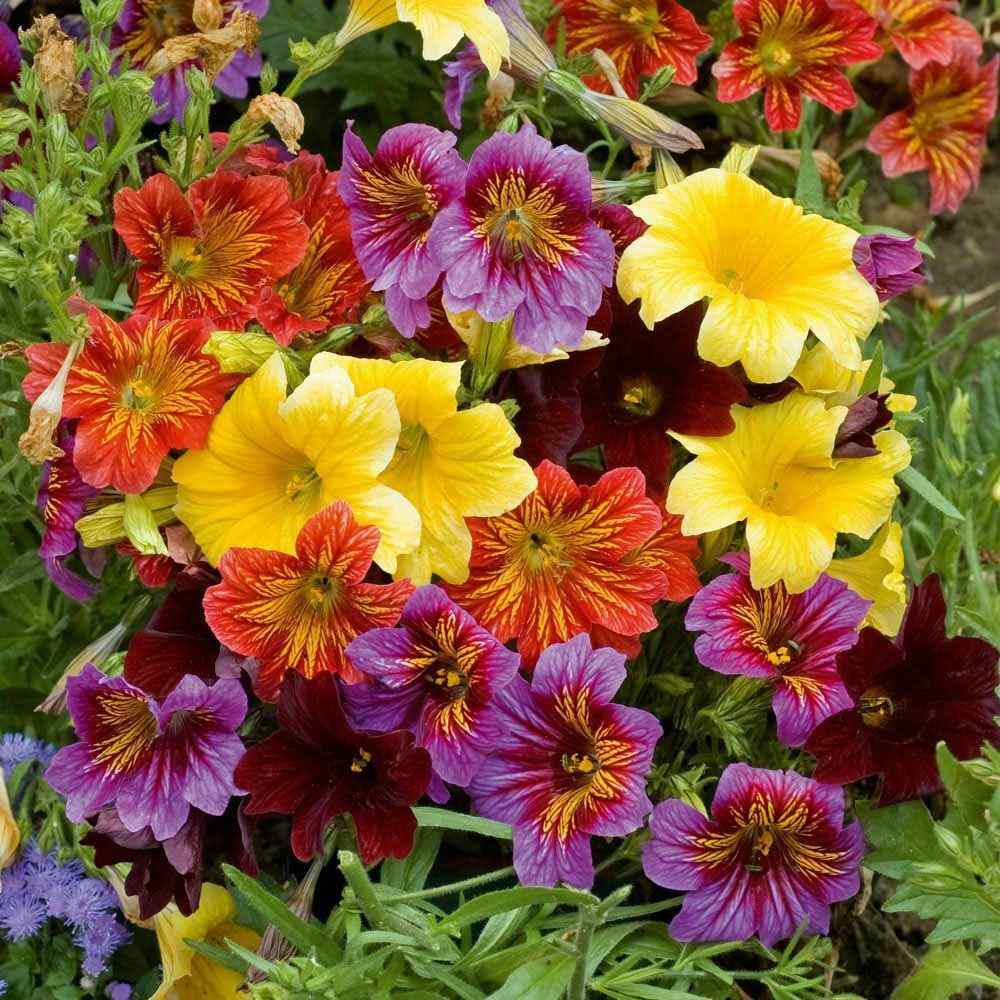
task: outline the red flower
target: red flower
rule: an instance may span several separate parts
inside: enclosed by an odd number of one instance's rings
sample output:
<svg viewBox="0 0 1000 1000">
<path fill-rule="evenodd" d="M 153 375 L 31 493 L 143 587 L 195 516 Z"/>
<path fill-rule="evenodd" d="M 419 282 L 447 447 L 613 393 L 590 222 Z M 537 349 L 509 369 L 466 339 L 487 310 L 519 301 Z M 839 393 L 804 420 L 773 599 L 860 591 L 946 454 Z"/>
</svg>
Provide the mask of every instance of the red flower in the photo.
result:
<svg viewBox="0 0 1000 1000">
<path fill-rule="evenodd" d="M 254 688 L 263 700 L 274 701 L 287 671 L 296 670 L 308 679 L 322 672 L 336 673 L 351 683 L 365 679 L 349 662 L 344 649 L 355 637 L 371 628 L 395 626 L 404 605 L 414 588 L 407 579 L 384 585 L 363 582 L 381 535 L 374 526 L 359 527 L 346 503 L 338 501 L 309 519 L 298 535 L 295 555 L 255 548 L 231 548 L 224 553 L 218 565 L 223 581 L 207 590 L 204 601 L 205 615 L 217 638 L 232 650 L 260 660 Z"/>
<path fill-rule="evenodd" d="M 292 271 L 262 291 L 257 313 L 259 321 L 281 344 L 288 345 L 298 333 L 319 331 L 356 319 L 359 306 L 369 286 L 354 255 L 348 212 L 337 190 L 337 174 L 327 170 L 321 156 L 303 153 L 284 169 L 294 200 L 293 204 L 309 228 L 309 238 L 304 257 Z"/>
<path fill-rule="evenodd" d="M 193 184 L 186 194 L 165 174 L 156 174 L 138 190 L 122 189 L 115 195 L 115 229 L 139 261 L 136 311 L 167 318 L 202 317 L 240 330 L 254 313 L 262 286 L 288 273 L 303 259 L 310 233 L 293 204 L 287 182 L 279 177 L 242 175 L 224 169 Z"/>
<path fill-rule="evenodd" d="M 109 485 L 125 493 L 140 493 L 151 485 L 165 456 L 171 449 L 198 448 L 204 443 L 210 424 L 236 379 L 221 372 L 215 359 L 201 352 L 210 332 L 202 320 L 165 321 L 134 315 L 120 325 L 97 309 L 88 310 L 91 333 L 68 376 L 62 416 L 77 419 L 74 461 L 84 481 L 100 489 Z M 64 344 L 39 344 L 27 352 L 32 371 L 21 385 L 29 401 L 50 381 L 67 349 Z"/>
<path fill-rule="evenodd" d="M 859 9 L 832 8 L 823 0 L 735 0 L 733 13 L 742 34 L 726 46 L 712 70 L 718 81 L 718 99 L 725 102 L 738 102 L 763 89 L 765 116 L 769 127 L 777 132 L 798 127 L 803 95 L 839 113 L 854 106 L 857 98 L 841 67 L 882 56 L 882 48 L 873 40 L 876 24 Z"/>
<path fill-rule="evenodd" d="M 956 211 L 963 200 L 978 184 L 988 125 L 996 112 L 999 57 L 980 67 L 973 52 L 964 49 L 947 67 L 933 63 L 911 73 L 909 86 L 913 102 L 909 107 L 888 116 L 873 129 L 868 139 L 867 148 L 882 157 L 882 172 L 890 178 L 922 170 L 928 171 L 931 188 L 931 212 Z"/>
<path fill-rule="evenodd" d="M 656 505 L 646 497 L 643 476 L 636 468 L 609 471 L 592 487 L 576 485 L 566 470 L 546 461 L 537 467 L 538 488 L 515 509 L 498 517 L 468 520 L 474 544 L 467 583 L 448 587 L 449 594 L 502 642 L 516 637 L 524 664 L 533 666 L 543 648 L 585 632 L 604 644 L 633 650 L 633 637 L 657 627 L 651 606 L 671 589 L 664 565 L 636 552 L 661 529 L 662 517 Z"/>
<path fill-rule="evenodd" d="M 676 69 L 675 82 L 685 85 L 693 84 L 697 77 L 696 57 L 711 45 L 712 38 L 702 30 L 690 12 L 674 0 L 560 0 L 547 32 L 548 41 L 555 41 L 562 22 L 565 33 L 567 55 L 586 55 L 596 48 L 602 49 L 614 62 L 624 88 L 630 97 L 636 98 L 640 91 L 640 77 L 650 77 L 666 65 Z M 594 89 L 608 93 L 611 86 L 601 72 L 584 77 L 585 82 Z"/>
<path fill-rule="evenodd" d="M 872 627 L 863 629 L 856 645 L 837 656 L 837 669 L 855 705 L 827 719 L 816 728 L 805 743 L 806 750 L 817 757 L 816 780 L 843 785 L 876 774 L 883 778 L 876 803 L 884 805 L 928 795 L 942 788 L 934 751 L 941 740 L 960 761 L 977 757 L 984 743 L 1000 744 L 1000 731 L 993 720 L 1000 710 L 996 690 L 998 650 L 977 638 L 947 638 L 945 631 L 946 608 L 937 576 L 931 576 L 914 590 L 899 636 L 893 641 Z"/>
<path fill-rule="evenodd" d="M 248 790 L 247 815 L 278 813 L 293 816 L 291 843 L 294 854 L 304 862 L 322 850 L 324 830 L 331 819 L 347 811 L 354 820 L 359 852 L 364 864 L 373 864 L 385 857 L 404 858 L 410 853 L 417 824 L 411 806 L 426 792 L 431 776 L 430 757 L 425 749 L 413 747 L 414 736 L 405 730 L 379 734 L 354 731 L 345 718 L 335 678 L 323 673 L 309 680 L 291 671 L 284 680 L 278 702 L 279 731 L 248 750 L 235 771 L 238 786 Z"/>
</svg>

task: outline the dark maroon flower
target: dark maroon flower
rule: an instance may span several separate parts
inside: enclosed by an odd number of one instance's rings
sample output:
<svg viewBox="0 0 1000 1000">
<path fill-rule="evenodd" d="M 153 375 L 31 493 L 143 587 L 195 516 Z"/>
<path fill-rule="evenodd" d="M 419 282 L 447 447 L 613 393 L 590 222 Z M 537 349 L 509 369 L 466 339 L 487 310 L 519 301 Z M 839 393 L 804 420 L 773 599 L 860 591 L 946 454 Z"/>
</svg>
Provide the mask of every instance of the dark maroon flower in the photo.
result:
<svg viewBox="0 0 1000 1000">
<path fill-rule="evenodd" d="M 345 812 L 350 814 L 355 824 L 359 854 L 365 864 L 373 864 L 385 857 L 405 858 L 411 850 L 417 823 L 411 807 L 427 791 L 432 770 L 427 750 L 415 747 L 413 734 L 400 730 L 379 734 L 354 730 L 345 718 L 335 678 L 326 672 L 308 680 L 292 670 L 284 679 L 278 701 L 279 731 L 250 749 L 237 767 L 237 784 L 250 792 L 245 811 L 250 815 L 277 813 L 293 816 L 291 843 L 294 854 L 304 862 L 321 851 L 328 821 Z"/>
<path fill-rule="evenodd" d="M 850 407 L 836 435 L 833 458 L 858 458 L 876 455 L 880 452 L 875 444 L 874 435 L 888 425 L 892 418 L 892 412 L 887 405 L 888 394 L 880 394 L 873 392 L 856 400 Z"/>
<path fill-rule="evenodd" d="M 17 81 L 20 75 L 21 53 L 17 35 L 4 21 L 0 21 L 0 92 L 5 93 L 10 91 L 13 83 Z"/>
<path fill-rule="evenodd" d="M 923 256 L 917 248 L 915 239 L 899 237 L 881 233 L 859 236 L 854 246 L 853 258 L 856 268 L 875 290 L 880 302 L 885 302 L 925 282 L 922 270 Z"/>
<path fill-rule="evenodd" d="M 984 743 L 1000 744 L 1000 731 L 993 720 L 1000 708 L 994 689 L 997 683 L 997 649 L 979 638 L 947 638 L 945 631 L 945 604 L 936 574 L 915 588 L 899 635 L 893 641 L 872 627 L 863 629 L 856 645 L 838 655 L 837 667 L 854 706 L 827 719 L 814 730 L 804 746 L 818 759 L 815 778 L 826 783 L 845 784 L 876 774 L 883 777 L 876 804 L 884 805 L 928 795 L 942 788 L 934 751 L 941 740 L 960 761 L 978 756 Z"/>
</svg>

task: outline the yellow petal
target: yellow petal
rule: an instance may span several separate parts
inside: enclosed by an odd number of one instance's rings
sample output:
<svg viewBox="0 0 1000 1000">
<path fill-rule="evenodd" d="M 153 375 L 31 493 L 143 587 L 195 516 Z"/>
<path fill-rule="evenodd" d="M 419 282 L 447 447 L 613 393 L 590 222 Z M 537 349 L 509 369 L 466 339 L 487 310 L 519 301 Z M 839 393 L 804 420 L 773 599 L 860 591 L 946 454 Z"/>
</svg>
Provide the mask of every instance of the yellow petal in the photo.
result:
<svg viewBox="0 0 1000 1000">
<path fill-rule="evenodd" d="M 397 0 L 397 9 L 400 20 L 414 24 L 423 38 L 423 57 L 428 60 L 436 60 L 450 52 L 464 36 L 474 43 L 491 76 L 495 76 L 500 70 L 502 60 L 509 56 L 509 41 L 506 29 L 498 15 L 489 8 L 483 0 Z"/>
<path fill-rule="evenodd" d="M 800 518 L 759 511 L 752 514 L 747 520 L 746 537 L 750 555 L 751 585 L 761 590 L 782 580 L 790 593 L 799 593 L 809 588 L 830 563 L 834 549 L 836 534 Z"/>
<path fill-rule="evenodd" d="M 844 582 L 861 597 L 873 603 L 862 624 L 872 626 L 890 637 L 895 636 L 900 629 L 906 606 L 907 592 L 903 574 L 904 558 L 902 543 L 902 528 L 898 523 L 889 521 L 879 530 L 866 551 L 855 557 L 834 559 L 828 570 L 829 575 Z"/>
<path fill-rule="evenodd" d="M 421 516 L 412 503 L 396 490 L 379 482 L 354 489 L 350 484 L 338 488 L 336 496 L 331 493 L 328 502 L 341 498 L 350 505 L 355 516 L 360 524 L 377 526 L 380 531 L 380 542 L 373 559 L 382 569 L 391 574 L 396 572 L 399 555 L 416 550 L 421 538 Z"/>
</svg>

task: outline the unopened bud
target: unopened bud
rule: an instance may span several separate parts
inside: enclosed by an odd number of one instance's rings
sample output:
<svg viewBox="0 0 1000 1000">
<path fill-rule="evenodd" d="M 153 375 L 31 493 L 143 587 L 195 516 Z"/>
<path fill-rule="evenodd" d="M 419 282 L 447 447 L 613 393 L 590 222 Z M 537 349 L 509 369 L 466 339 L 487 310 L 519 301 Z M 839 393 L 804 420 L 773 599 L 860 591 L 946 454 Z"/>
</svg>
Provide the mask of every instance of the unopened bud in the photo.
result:
<svg viewBox="0 0 1000 1000">
<path fill-rule="evenodd" d="M 556 71 L 556 60 L 550 48 L 528 20 L 517 0 L 493 0 L 490 7 L 500 18 L 507 32 L 510 50 L 508 58 L 503 62 L 503 68 L 510 76 L 531 86 L 538 86 L 549 72 Z"/>
<path fill-rule="evenodd" d="M 957 387 L 948 415 L 949 425 L 956 438 L 964 441 L 969 429 L 971 421 L 971 397 L 961 389 Z"/>
</svg>

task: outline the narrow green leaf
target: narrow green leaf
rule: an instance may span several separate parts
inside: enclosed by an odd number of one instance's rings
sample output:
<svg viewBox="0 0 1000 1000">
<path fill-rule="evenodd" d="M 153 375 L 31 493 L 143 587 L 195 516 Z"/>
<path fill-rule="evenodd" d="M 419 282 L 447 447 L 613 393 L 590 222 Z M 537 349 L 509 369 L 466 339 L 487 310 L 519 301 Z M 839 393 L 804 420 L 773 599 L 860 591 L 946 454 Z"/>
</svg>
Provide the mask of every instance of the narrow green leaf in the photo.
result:
<svg viewBox="0 0 1000 1000">
<path fill-rule="evenodd" d="M 575 907 L 582 905 L 595 905 L 600 901 L 590 893 L 568 888 L 557 888 L 522 886 L 515 888 L 484 893 L 460 906 L 438 925 L 443 932 L 450 932 L 500 913 L 520 908 L 527 905 L 562 904 Z"/>
<path fill-rule="evenodd" d="M 212 962 L 241 974 L 246 974 L 246 963 L 226 948 L 211 943 L 205 940 L 193 939 L 184 939 L 185 943 L 193 950 L 209 958 Z"/>
<path fill-rule="evenodd" d="M 813 154 L 813 138 L 808 125 L 803 125 L 801 132 L 800 161 L 795 190 L 795 201 L 807 210 L 817 212 L 822 211 L 824 204 L 824 193 L 822 181 Z"/>
<path fill-rule="evenodd" d="M 447 810 L 430 807 L 418 807 L 413 810 L 420 827 L 428 827 L 437 829 L 476 833 L 496 839 L 512 840 L 512 831 L 509 825 L 475 816 L 467 815 Z"/>
<path fill-rule="evenodd" d="M 956 944 L 931 948 L 923 958 L 917 970 L 892 993 L 892 1000 L 945 1000 L 973 985 L 1000 986 L 1000 977 L 994 975 L 978 957 L 962 945 Z"/>
<path fill-rule="evenodd" d="M 961 511 L 944 496 L 938 490 L 933 484 L 914 468 L 911 466 L 898 473 L 898 477 L 906 486 L 940 512 L 951 518 L 961 521 L 965 519 Z"/>
<path fill-rule="evenodd" d="M 572 976 L 575 963 L 574 959 L 568 956 L 559 956 L 552 959 L 538 959 L 515 970 L 500 989 L 489 995 L 488 1000 L 553 1000 L 563 995 Z"/>
<path fill-rule="evenodd" d="M 863 379 L 858 395 L 865 396 L 878 391 L 883 371 L 883 346 L 880 341 L 877 345 Z"/>
</svg>

